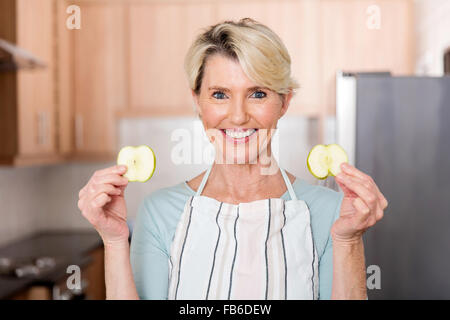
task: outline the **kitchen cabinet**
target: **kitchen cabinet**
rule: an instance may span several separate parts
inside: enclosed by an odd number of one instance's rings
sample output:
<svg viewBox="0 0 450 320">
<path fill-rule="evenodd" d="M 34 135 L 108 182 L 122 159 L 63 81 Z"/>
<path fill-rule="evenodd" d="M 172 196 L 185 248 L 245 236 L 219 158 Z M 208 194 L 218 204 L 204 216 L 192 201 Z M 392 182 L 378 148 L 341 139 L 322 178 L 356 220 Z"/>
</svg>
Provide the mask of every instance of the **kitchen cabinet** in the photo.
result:
<svg viewBox="0 0 450 320">
<path fill-rule="evenodd" d="M 72 46 L 74 30 L 67 28 L 66 24 L 69 16 L 66 10 L 71 3 L 70 0 L 56 0 L 55 15 L 56 22 L 55 25 L 56 53 L 55 62 L 56 66 L 55 79 L 55 97 L 58 111 L 57 116 L 57 120 L 59 124 L 57 132 L 59 145 L 59 153 L 68 159 L 74 151 L 75 140 L 74 99 L 74 95 L 73 84 L 74 86 L 73 73 L 74 68 L 73 61 L 73 50 Z"/>
<path fill-rule="evenodd" d="M 389 71 L 395 74 L 412 74 L 414 66 L 413 21 L 413 2 L 409 0 L 390 0 L 368 1 L 349 0 L 249 1 L 205 1 L 193 2 L 183 1 L 167 3 L 156 1 L 129 1 L 127 18 L 129 39 L 127 63 L 129 70 L 129 99 L 125 108 L 120 110 L 119 116 L 130 117 L 172 115 L 192 115 L 192 103 L 182 65 L 189 45 L 201 29 L 224 20 L 238 20 L 245 17 L 250 17 L 267 25 L 281 37 L 291 56 L 293 77 L 299 82 L 300 88 L 292 100 L 288 114 L 301 115 L 319 119 L 322 127 L 326 118 L 335 114 L 335 79 L 337 70 L 380 71 Z M 371 29 L 368 25 L 376 7 L 379 11 L 382 26 L 378 29 Z"/>
<path fill-rule="evenodd" d="M 74 150 L 72 159 L 86 159 L 111 160 L 115 158 L 117 145 L 115 112 L 124 106 L 126 102 L 126 89 L 127 83 L 125 65 L 125 25 L 124 6 L 118 2 L 111 3 L 99 2 L 73 2 L 79 6 L 82 13 L 82 20 L 81 29 L 71 31 L 72 41 L 73 67 L 73 92 Z"/>
<path fill-rule="evenodd" d="M 127 117 L 193 116 L 193 103 L 183 66 L 184 58 L 190 44 L 203 29 L 220 21 L 250 17 L 268 25 L 281 37 L 291 55 L 293 76 L 301 86 L 291 102 L 288 114 L 305 116 L 319 120 L 319 141 L 322 141 L 326 118 L 335 114 L 335 78 L 337 70 L 356 71 L 389 71 L 395 74 L 412 74 L 414 66 L 413 0 L 300 0 L 266 1 L 238 0 L 221 1 L 207 0 L 197 1 L 129 0 L 117 1 L 95 0 L 0 0 L 0 36 L 28 50 L 46 62 L 48 68 L 0 73 L 0 94 L 2 106 L 0 110 L 0 164 L 33 164 L 85 160 L 113 161 L 117 153 L 117 120 Z M 69 30 L 65 24 L 70 14 L 66 10 L 70 4 L 79 6 L 81 15 L 81 29 Z M 380 27 L 374 29 L 367 26 L 374 6 L 380 13 Z"/>
<path fill-rule="evenodd" d="M 250 17 L 268 25 L 283 39 L 291 55 L 293 76 L 301 83 L 301 89 L 291 102 L 290 113 L 311 116 L 317 115 L 320 105 L 320 82 L 317 73 L 319 62 L 319 41 L 312 31 L 318 29 L 319 4 L 315 1 L 266 1 L 262 2 L 246 1 L 228 1 L 218 2 L 214 1 L 165 3 L 161 1 L 137 2 L 129 1 L 127 20 L 129 24 L 129 47 L 127 61 L 129 68 L 129 99 L 125 109 L 121 109 L 117 114 L 124 117 L 157 116 L 173 115 L 177 116 L 192 115 L 193 103 L 183 66 L 184 58 L 190 45 L 201 30 L 220 21 Z M 293 30 L 292 25 L 300 26 Z"/>
<path fill-rule="evenodd" d="M 282 39 L 291 57 L 291 72 L 293 77 L 301 86 L 291 101 L 288 114 L 304 115 L 310 117 L 316 117 L 319 113 L 321 100 L 320 79 L 319 75 L 320 65 L 320 38 L 316 35 L 320 27 L 320 1 L 302 1 L 266 1 L 262 2 L 248 1 L 237 1 L 218 2 L 216 10 L 217 14 L 216 21 L 231 20 L 239 20 L 245 17 L 249 17 L 268 26 Z"/>
<path fill-rule="evenodd" d="M 30 235 L 0 248 L 0 257 L 9 260 L 9 264 L 3 261 L 0 265 L 0 299 L 27 300 L 40 300 L 70 298 L 83 298 L 91 300 L 103 300 L 106 296 L 104 266 L 104 252 L 103 243 L 97 232 L 91 231 L 48 230 Z M 69 289 L 67 279 L 72 283 L 76 280 L 78 275 L 82 291 L 73 291 Z M 53 260 L 53 264 L 45 268 L 37 263 L 38 258 Z M 22 268 L 22 277 L 17 277 L 17 268 Z M 33 266 L 35 270 L 32 275 L 29 268 L 23 268 L 26 266 Z M 78 266 L 81 272 L 76 276 L 74 266 Z"/>
<path fill-rule="evenodd" d="M 214 4 L 205 2 L 200 3 L 196 2 L 165 3 L 161 1 L 152 1 L 147 3 L 141 2 L 137 3 L 131 2 L 127 9 L 128 37 L 127 50 L 127 65 L 129 69 L 129 100 L 126 108 L 118 115 L 129 116 L 162 116 L 171 115 L 176 116 L 193 115 L 193 104 L 183 67 L 184 57 L 191 42 L 200 29 L 214 23 Z"/>
<path fill-rule="evenodd" d="M 92 263 L 85 268 L 83 273 L 87 282 L 86 295 L 89 300 L 106 300 L 105 272 L 104 255 L 104 247 L 99 247 L 91 252 L 89 256 L 92 260 Z"/>
<path fill-rule="evenodd" d="M 71 1 L 61 0 L 56 3 L 55 15 L 57 20 L 55 35 L 57 42 L 56 98 L 58 109 L 58 122 L 59 151 L 68 161 L 111 161 L 115 158 L 117 151 L 116 122 L 115 111 L 125 105 L 126 81 L 125 77 L 124 16 L 124 7 L 120 2 L 110 3 L 99 1 Z M 80 15 L 80 28 L 68 28 L 66 24 L 75 11 L 67 10 L 70 6 L 78 6 Z"/>
<path fill-rule="evenodd" d="M 321 24 L 321 48 L 322 55 L 321 86 L 323 90 L 323 112 L 327 115 L 335 115 L 336 75 L 337 70 L 365 72 L 388 71 L 395 75 L 412 75 L 414 71 L 414 40 L 413 2 L 408 0 L 321 0 L 320 6 Z"/>
<path fill-rule="evenodd" d="M 54 21 L 53 8 L 54 0 L 3 0 L 0 5 L 0 38 L 4 39 L 33 54 L 46 64 L 46 68 L 24 69 L 0 72 L 0 164 L 24 165 L 42 163 L 51 163 L 63 161 L 58 152 L 56 129 L 56 106 L 54 96 L 54 52 L 53 25 Z"/>
<path fill-rule="evenodd" d="M 340 70 L 351 71 L 387 71 L 399 75 L 411 75 L 414 71 L 414 45 L 413 2 L 409 0 L 320 0 L 314 1 L 303 0 L 299 1 L 268 1 L 257 3 L 251 1 L 229 2 L 219 2 L 217 12 L 218 20 L 251 17 L 269 26 L 280 36 L 289 51 L 292 63 L 291 70 L 293 77 L 299 82 L 300 88 L 292 100 L 288 113 L 316 118 L 318 122 L 318 140 L 323 143 L 327 118 L 335 115 L 335 84 L 336 72 Z M 381 18 L 379 28 L 373 28 L 373 19 Z"/>
<path fill-rule="evenodd" d="M 42 0 L 5 0 L 0 3 L 0 37 L 28 51 L 46 63 L 47 68 L 31 69 L 20 69 L 16 71 L 0 72 L 0 165 L 34 165 L 83 160 L 100 161 L 109 161 L 115 159 L 117 151 L 116 122 L 115 112 L 126 104 L 125 47 L 124 27 L 125 15 L 124 6 L 120 3 Z M 66 22 L 70 14 L 65 10 L 72 4 L 78 5 L 82 13 L 82 28 L 70 30 L 66 26 Z"/>
<path fill-rule="evenodd" d="M 88 254 L 86 258 L 91 262 L 81 268 L 81 274 L 82 298 L 88 300 L 106 300 L 106 293 L 104 267 L 104 251 L 103 247 L 99 247 Z M 32 285 L 28 288 L 8 298 L 10 300 L 48 300 L 73 299 L 77 298 L 71 290 L 67 288 L 67 281 L 71 274 L 66 274 L 59 280 L 53 283 L 49 280 L 41 281 L 42 283 Z"/>
</svg>

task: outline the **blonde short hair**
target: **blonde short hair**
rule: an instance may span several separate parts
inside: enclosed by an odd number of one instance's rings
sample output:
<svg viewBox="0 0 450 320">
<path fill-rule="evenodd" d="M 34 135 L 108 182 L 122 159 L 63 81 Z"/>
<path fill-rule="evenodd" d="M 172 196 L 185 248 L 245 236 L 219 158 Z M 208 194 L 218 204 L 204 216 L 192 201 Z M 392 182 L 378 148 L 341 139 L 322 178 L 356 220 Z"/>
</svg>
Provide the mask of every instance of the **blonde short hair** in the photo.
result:
<svg viewBox="0 0 450 320">
<path fill-rule="evenodd" d="M 299 87 L 297 83 L 291 76 L 291 60 L 287 50 L 281 39 L 268 27 L 249 18 L 245 18 L 237 22 L 227 21 L 211 26 L 197 37 L 190 47 L 185 58 L 185 70 L 187 74 L 190 88 L 198 95 L 200 91 L 204 70 L 207 58 L 215 54 L 220 54 L 238 61 L 246 75 L 256 84 L 270 89 L 282 95 L 293 91 Z"/>
</svg>

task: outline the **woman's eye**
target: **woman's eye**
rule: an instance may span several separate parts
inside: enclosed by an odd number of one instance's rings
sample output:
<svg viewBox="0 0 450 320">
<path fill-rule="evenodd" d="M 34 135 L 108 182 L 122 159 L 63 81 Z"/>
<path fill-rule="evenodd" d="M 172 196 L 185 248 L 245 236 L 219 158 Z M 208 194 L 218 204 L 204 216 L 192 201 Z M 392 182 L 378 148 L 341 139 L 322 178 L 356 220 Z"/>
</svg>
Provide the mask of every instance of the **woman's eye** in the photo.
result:
<svg viewBox="0 0 450 320">
<path fill-rule="evenodd" d="M 224 93 L 219 91 L 217 91 L 213 93 L 213 97 L 215 97 L 217 99 L 224 99 L 226 97 Z"/>
<path fill-rule="evenodd" d="M 260 99 L 266 97 L 266 93 L 262 91 L 255 91 L 253 95 L 251 96 L 255 96 L 253 97 Z"/>
</svg>

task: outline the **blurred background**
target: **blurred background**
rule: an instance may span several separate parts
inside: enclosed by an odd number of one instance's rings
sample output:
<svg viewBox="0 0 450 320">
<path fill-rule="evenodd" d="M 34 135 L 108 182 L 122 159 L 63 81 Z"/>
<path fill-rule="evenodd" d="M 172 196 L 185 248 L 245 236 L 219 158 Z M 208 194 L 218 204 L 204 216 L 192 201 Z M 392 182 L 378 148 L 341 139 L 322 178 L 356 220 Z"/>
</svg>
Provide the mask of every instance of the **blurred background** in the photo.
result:
<svg viewBox="0 0 450 320">
<path fill-rule="evenodd" d="M 148 183 L 131 183 L 125 192 L 131 231 L 140 202 L 152 191 L 191 179 L 207 167 L 202 156 L 207 145 L 200 123 L 195 117 L 183 65 L 183 59 L 189 45 L 202 29 L 221 21 L 249 17 L 266 24 L 282 38 L 291 56 L 293 75 L 301 86 L 286 115 L 280 122 L 276 141 L 280 165 L 302 179 L 318 185 L 306 168 L 306 157 L 311 147 L 318 143 L 340 143 L 350 154 L 350 162 L 373 177 L 390 204 L 384 219 L 365 235 L 368 272 L 369 299 L 449 299 L 450 237 L 447 230 L 450 226 L 450 142 L 450 1 L 443 0 L 129 0 L 0 0 L 0 299 L 104 299 L 103 250 L 99 237 L 77 209 L 78 193 L 95 171 L 115 164 L 117 152 L 124 146 L 146 144 L 154 149 L 157 159 L 156 173 Z M 192 143 L 192 153 L 183 161 L 175 161 L 174 147 L 180 143 L 179 131 L 188 132 Z M 68 265 L 80 266 L 82 281 L 75 291 L 68 288 Z"/>
</svg>

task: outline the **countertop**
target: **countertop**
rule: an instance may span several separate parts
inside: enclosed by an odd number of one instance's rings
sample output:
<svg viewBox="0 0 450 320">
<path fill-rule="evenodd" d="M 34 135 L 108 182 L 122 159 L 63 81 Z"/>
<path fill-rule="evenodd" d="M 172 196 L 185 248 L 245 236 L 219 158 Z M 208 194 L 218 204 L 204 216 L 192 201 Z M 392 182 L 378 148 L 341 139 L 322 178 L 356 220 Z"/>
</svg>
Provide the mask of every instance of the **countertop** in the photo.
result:
<svg viewBox="0 0 450 320">
<path fill-rule="evenodd" d="M 19 278 L 4 276 L 0 276 L 0 299 L 5 299 L 33 285 L 51 285 L 69 274 L 65 273 L 69 265 L 77 265 L 83 267 L 91 262 L 89 253 L 103 245 L 102 241 L 96 231 L 62 231 L 50 231 L 40 232 L 0 248 L 0 257 L 19 258 L 31 258 L 41 256 L 46 256 L 55 257 L 57 262 L 54 269 L 38 278 Z"/>
</svg>

